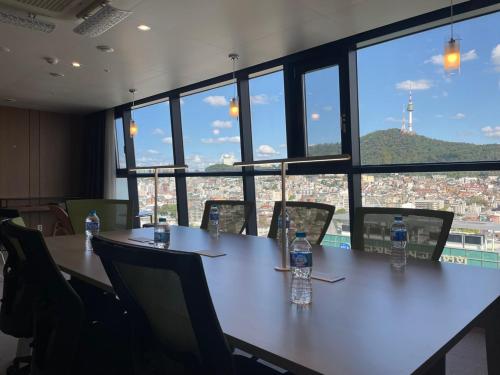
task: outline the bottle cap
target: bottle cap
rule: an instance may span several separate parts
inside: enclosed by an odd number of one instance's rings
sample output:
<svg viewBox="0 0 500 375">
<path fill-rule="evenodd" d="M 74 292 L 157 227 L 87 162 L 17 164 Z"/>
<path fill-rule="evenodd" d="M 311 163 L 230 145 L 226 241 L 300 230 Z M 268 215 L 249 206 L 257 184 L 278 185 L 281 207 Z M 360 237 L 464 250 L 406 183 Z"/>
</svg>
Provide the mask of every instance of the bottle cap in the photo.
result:
<svg viewBox="0 0 500 375">
<path fill-rule="evenodd" d="M 403 220 L 403 216 L 401 215 L 396 215 L 395 217 L 394 215 L 394 220 L 398 221 L 402 221 Z"/>
<path fill-rule="evenodd" d="M 306 233 L 304 232 L 296 232 L 296 237 L 299 238 L 304 238 L 306 237 Z"/>
<path fill-rule="evenodd" d="M 96 210 L 91 210 L 89 213 L 90 216 L 96 215 Z"/>
<path fill-rule="evenodd" d="M 162 218 L 164 217 L 160 218 L 159 217 L 159 222 L 162 223 L 166 223 L 166 218 Z"/>
</svg>

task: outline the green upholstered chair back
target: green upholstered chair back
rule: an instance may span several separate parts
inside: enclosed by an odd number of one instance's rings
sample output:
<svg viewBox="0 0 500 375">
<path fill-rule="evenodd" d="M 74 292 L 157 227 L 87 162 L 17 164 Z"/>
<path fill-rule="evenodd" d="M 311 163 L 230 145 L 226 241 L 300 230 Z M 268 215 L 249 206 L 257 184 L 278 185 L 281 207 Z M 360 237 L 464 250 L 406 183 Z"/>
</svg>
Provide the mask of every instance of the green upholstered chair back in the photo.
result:
<svg viewBox="0 0 500 375">
<path fill-rule="evenodd" d="M 286 207 L 290 220 L 289 238 L 295 238 L 295 232 L 300 231 L 306 232 L 308 241 L 312 244 L 321 244 L 334 214 L 335 206 L 320 203 L 308 202 L 298 202 L 295 201 L 286 203 Z M 277 238 L 278 230 L 278 218 L 281 213 L 281 209 L 282 205 L 280 201 L 275 202 L 275 204 L 270 229 L 268 235 L 269 238 Z"/>
<path fill-rule="evenodd" d="M 211 299 L 199 254 L 160 250 L 109 241 L 98 236 L 92 239 L 93 250 L 100 258 L 117 295 L 127 311 L 132 323 L 133 330 L 137 336 L 133 338 L 135 342 L 140 341 L 145 342 L 144 348 L 149 346 L 155 342 L 158 350 L 183 368 L 190 368 L 192 373 L 231 373 L 232 362 L 231 355 L 218 321 Z M 170 368 L 171 373 L 182 373 L 172 363 L 164 360 L 164 368 Z"/>
<path fill-rule="evenodd" d="M 254 206 L 253 202 L 249 202 L 234 200 L 209 200 L 205 202 L 204 211 L 200 228 L 203 229 L 208 229 L 209 213 L 212 206 L 217 205 L 219 212 L 219 231 L 227 233 L 241 234 L 245 228 Z"/>
<path fill-rule="evenodd" d="M 394 216 L 401 215 L 408 231 L 407 253 L 409 257 L 420 259 L 439 260 L 448 236 L 454 216 L 453 212 L 417 209 L 361 207 L 355 211 L 355 222 L 351 240 L 353 249 L 385 254 L 389 255 L 391 250 L 390 229 L 394 221 Z"/>
<path fill-rule="evenodd" d="M 85 219 L 91 210 L 96 210 L 97 215 L 100 219 L 100 231 L 109 231 L 132 228 L 132 215 L 130 201 L 126 200 L 96 199 L 80 199 L 78 200 L 70 200 L 66 201 L 67 210 L 73 228 L 75 233 L 84 233 L 85 229 Z"/>
<path fill-rule="evenodd" d="M 0 221 L 4 219 L 12 219 L 12 222 L 20 226 L 26 227 L 25 223 L 18 210 L 13 208 L 0 208 Z"/>
</svg>

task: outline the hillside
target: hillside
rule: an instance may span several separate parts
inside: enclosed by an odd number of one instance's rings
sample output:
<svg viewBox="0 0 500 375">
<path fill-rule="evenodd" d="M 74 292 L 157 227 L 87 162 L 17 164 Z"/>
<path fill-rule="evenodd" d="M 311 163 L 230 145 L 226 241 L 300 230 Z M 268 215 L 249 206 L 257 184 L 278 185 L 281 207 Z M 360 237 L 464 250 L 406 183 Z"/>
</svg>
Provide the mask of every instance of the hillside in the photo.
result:
<svg viewBox="0 0 500 375">
<path fill-rule="evenodd" d="M 401 135 L 399 129 L 389 129 L 373 132 L 361 137 L 361 154 L 363 164 L 394 164 L 417 163 L 448 162 L 484 160 L 500 160 L 500 144 L 478 145 L 470 143 L 442 141 L 419 135 L 410 136 L 406 135 Z M 340 153 L 340 144 L 319 144 L 314 146 L 310 147 L 310 155 L 315 155 L 336 154 Z"/>
</svg>

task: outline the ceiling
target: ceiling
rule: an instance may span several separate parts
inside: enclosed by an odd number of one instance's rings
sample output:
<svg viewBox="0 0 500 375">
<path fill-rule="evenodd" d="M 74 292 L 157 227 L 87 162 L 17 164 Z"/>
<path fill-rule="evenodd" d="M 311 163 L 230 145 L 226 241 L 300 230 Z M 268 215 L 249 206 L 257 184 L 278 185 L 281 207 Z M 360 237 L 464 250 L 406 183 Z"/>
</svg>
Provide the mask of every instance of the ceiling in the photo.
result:
<svg viewBox="0 0 500 375">
<path fill-rule="evenodd" d="M 0 46 L 8 47 L 11 52 L 0 51 L 0 104 L 70 113 L 87 113 L 116 106 L 131 101 L 128 88 L 136 88 L 138 99 L 197 82 L 230 72 L 231 63 L 227 56 L 231 51 L 239 54 L 238 68 L 247 67 L 447 6 L 449 0 L 186 0 L 115 0 L 111 5 L 134 11 L 131 16 L 107 32 L 96 38 L 83 37 L 72 32 L 78 21 L 54 19 L 49 20 L 57 25 L 55 31 L 49 34 L 0 23 Z M 96 45 L 109 45 L 115 49 L 115 53 L 103 53 L 96 49 Z M 53 66 L 43 60 L 44 56 L 56 57 L 61 61 Z M 143 33 L 136 28 L 141 24 L 149 25 L 152 29 Z M 72 61 L 79 61 L 83 67 L 76 69 L 71 66 Z M 61 72 L 65 77 L 52 77 L 49 72 Z M 5 102 L 7 98 L 16 99 L 14 103 Z"/>
</svg>

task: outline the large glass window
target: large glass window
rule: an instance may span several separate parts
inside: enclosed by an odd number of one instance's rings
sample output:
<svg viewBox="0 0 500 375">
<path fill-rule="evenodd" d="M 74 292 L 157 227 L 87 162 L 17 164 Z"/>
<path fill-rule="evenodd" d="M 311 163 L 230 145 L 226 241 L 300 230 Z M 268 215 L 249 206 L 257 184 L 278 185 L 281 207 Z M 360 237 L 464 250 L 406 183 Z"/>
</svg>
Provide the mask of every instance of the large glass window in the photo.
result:
<svg viewBox="0 0 500 375">
<path fill-rule="evenodd" d="M 232 167 L 233 163 L 241 160 L 239 120 L 229 116 L 229 103 L 234 94 L 234 84 L 221 87 L 190 95 L 184 96 L 181 101 L 181 108 L 185 159 L 190 171 L 212 172 L 217 171 L 234 171 L 239 169 Z"/>
<path fill-rule="evenodd" d="M 126 169 L 126 158 L 125 153 L 124 138 L 123 119 L 120 117 L 115 120 L 115 129 L 116 145 L 116 149 L 117 167 L 121 169 Z"/>
<path fill-rule="evenodd" d="M 177 206 L 175 177 L 163 177 L 159 179 L 158 190 L 158 216 L 166 218 L 168 223 L 173 224 L 177 224 Z M 151 223 L 153 219 L 154 207 L 154 178 L 146 178 L 137 178 L 139 205 L 139 214 L 141 218 L 141 223 Z"/>
<path fill-rule="evenodd" d="M 287 177 L 287 200 L 292 201 L 298 201 L 324 203 L 336 206 L 335 214 L 323 242 L 324 245 L 338 247 L 350 244 L 349 230 L 349 206 L 348 185 L 346 175 L 307 175 L 305 176 L 293 175 Z M 256 198 L 258 229 L 258 235 L 264 236 L 268 233 L 273 213 L 274 201 L 281 201 L 281 180 L 279 176 L 255 176 Z"/>
<path fill-rule="evenodd" d="M 452 75 L 444 72 L 442 51 L 443 43 L 449 36 L 449 25 L 361 49 L 357 53 L 358 70 L 361 158 L 363 164 L 388 164 L 500 160 L 500 97 L 499 82 L 500 60 L 500 39 L 497 32 L 500 21 L 500 12 L 456 23 L 455 30 L 461 41 L 461 73 Z"/>
<path fill-rule="evenodd" d="M 116 186 L 115 197 L 116 199 L 127 200 L 129 199 L 128 188 L 128 183 L 127 178 L 117 178 L 116 181 Z"/>
<path fill-rule="evenodd" d="M 210 199 L 221 200 L 243 200 L 243 182 L 241 177 L 189 177 L 186 179 L 187 187 L 188 207 L 189 219 L 189 225 L 195 227 L 200 227 L 202 216 L 204 209 L 205 201 Z"/>
<path fill-rule="evenodd" d="M 338 66 L 333 66 L 316 70 L 305 73 L 304 81 L 305 120 L 307 132 L 307 153 L 311 156 L 341 154 L 341 148 L 340 101 L 339 75 L 339 70 Z"/>
<path fill-rule="evenodd" d="M 443 172 L 441 173 L 429 173 L 367 174 L 362 176 L 362 197 L 364 206 L 385 207 L 399 207 L 453 211 L 455 215 L 447 244 L 443 252 L 442 260 L 457 263 L 477 265 L 485 267 L 499 268 L 500 260 L 500 172 Z"/>
<path fill-rule="evenodd" d="M 284 93 L 283 70 L 250 79 L 249 84 L 251 112 L 253 153 L 254 160 L 260 160 L 284 158 L 287 156 L 285 110 Z"/>
<path fill-rule="evenodd" d="M 137 166 L 153 166 L 173 164 L 173 152 L 169 102 L 167 101 L 133 110 L 133 118 L 138 125 L 138 132 L 134 138 L 135 157 Z"/>
</svg>

